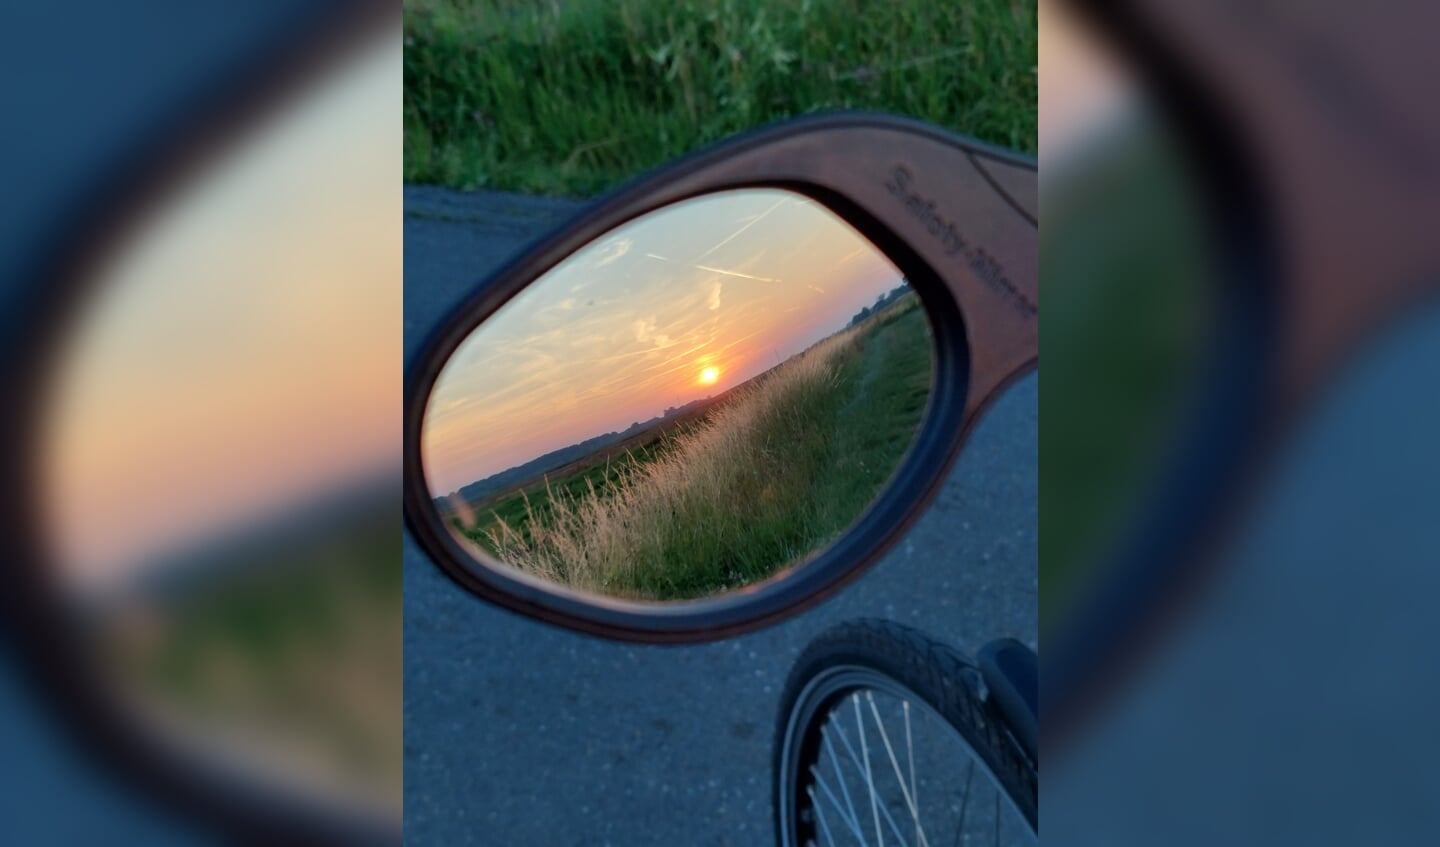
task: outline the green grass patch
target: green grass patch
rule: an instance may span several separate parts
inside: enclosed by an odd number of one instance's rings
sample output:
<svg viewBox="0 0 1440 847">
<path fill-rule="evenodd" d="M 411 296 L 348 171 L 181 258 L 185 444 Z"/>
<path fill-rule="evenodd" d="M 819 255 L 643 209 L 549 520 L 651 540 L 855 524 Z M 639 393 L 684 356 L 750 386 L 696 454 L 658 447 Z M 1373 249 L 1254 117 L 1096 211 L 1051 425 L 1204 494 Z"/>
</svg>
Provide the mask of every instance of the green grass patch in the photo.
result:
<svg viewBox="0 0 1440 847">
<path fill-rule="evenodd" d="M 140 699 L 190 731 L 261 750 L 272 759 L 303 761 L 340 784 L 357 786 L 369 796 L 398 798 L 400 765 L 402 592 L 401 537 L 395 520 L 367 513 L 346 532 L 333 529 L 303 540 L 278 541 L 263 562 L 251 562 L 252 553 L 235 553 L 236 559 L 172 594 L 149 597 L 140 606 L 123 605 L 99 623 L 116 676 L 127 681 Z"/>
<path fill-rule="evenodd" d="M 919 426 L 931 392 L 933 351 L 922 310 L 915 306 L 914 295 L 908 295 L 909 305 L 881 314 L 868 336 L 863 339 L 857 380 L 851 400 L 842 408 L 831 451 L 833 460 L 827 472 L 816 481 L 814 509 L 817 524 L 835 533 L 849 525 L 872 501 L 909 446 Z"/>
<path fill-rule="evenodd" d="M 1208 324 L 1205 288 L 1207 261 L 1194 193 L 1174 152 L 1152 128 L 1079 168 L 1072 168 L 1048 201 L 1040 253 L 1043 296 L 1047 305 L 1041 337 L 1041 354 L 1047 365 L 1043 378 L 1043 412 L 1040 433 L 1040 591 L 1042 626 L 1058 619 L 1131 526 L 1155 477 L 1155 462 L 1167 451 L 1187 389 L 1193 383 Z"/>
<path fill-rule="evenodd" d="M 836 538 L 869 506 L 899 464 L 923 417 L 933 375 L 932 344 L 923 311 L 911 293 L 860 324 L 825 340 L 742 388 L 686 431 L 666 435 L 665 447 L 620 468 L 599 466 L 550 485 L 542 503 L 527 491 L 497 502 L 480 533 L 467 533 L 504 562 L 565 584 L 609 594 L 661 600 L 706 596 L 764 579 Z"/>
<path fill-rule="evenodd" d="M 407 0 L 404 9 L 404 178 L 408 182 L 566 196 L 591 196 L 708 143 L 782 118 L 837 108 L 873 109 L 918 117 L 977 138 L 1023 152 L 1035 152 L 1037 124 L 1037 21 L 1035 0 L 976 0 L 964 3 L 927 0 L 524 0 Z"/>
<path fill-rule="evenodd" d="M 647 442 L 572 474 L 554 479 L 547 477 L 497 501 L 476 507 L 475 526 L 465 527 L 458 517 L 450 517 L 453 525 L 472 540 L 488 545 L 491 532 L 502 522 L 514 530 L 528 543 L 534 541 L 529 528 L 532 522 L 547 523 L 551 517 L 553 500 L 572 502 L 588 495 L 605 496 L 641 465 L 665 453 L 673 437 L 670 433 L 662 433 Z"/>
</svg>

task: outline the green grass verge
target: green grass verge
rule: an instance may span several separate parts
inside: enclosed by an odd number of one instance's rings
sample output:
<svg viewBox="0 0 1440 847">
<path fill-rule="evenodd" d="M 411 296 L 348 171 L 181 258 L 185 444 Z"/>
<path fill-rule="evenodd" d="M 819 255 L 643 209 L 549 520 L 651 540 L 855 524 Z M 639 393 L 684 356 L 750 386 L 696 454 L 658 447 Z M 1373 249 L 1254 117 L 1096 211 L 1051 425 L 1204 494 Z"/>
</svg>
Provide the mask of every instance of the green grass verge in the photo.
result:
<svg viewBox="0 0 1440 847">
<path fill-rule="evenodd" d="M 760 580 L 827 543 L 852 524 L 872 501 L 898 465 L 923 416 L 932 377 L 932 344 L 923 312 L 913 294 L 882 310 L 856 330 L 834 337 L 786 363 L 737 396 L 722 402 L 701 425 L 669 438 L 669 446 L 617 471 L 613 463 L 551 482 L 545 499 L 519 493 L 493 505 L 480 530 L 467 533 L 503 560 L 576 587 L 661 601 L 708 595 Z M 503 511 L 512 535 L 489 537 Z"/>
<path fill-rule="evenodd" d="M 1152 128 L 1071 172 L 1049 197 L 1040 253 L 1043 297 L 1047 305 L 1041 337 L 1044 406 L 1040 431 L 1040 602 L 1042 627 L 1053 624 L 1103 566 L 1106 556 L 1129 530 L 1157 477 L 1155 463 L 1167 453 L 1209 329 L 1205 288 L 1207 260 L 1192 187 L 1187 185 L 1175 152 Z"/>
<path fill-rule="evenodd" d="M 404 178 L 409 182 L 567 196 L 591 196 L 712 141 L 787 117 L 835 108 L 873 109 L 918 117 L 986 141 L 1033 154 L 1037 128 L 1037 21 L 1035 0 L 771 0 L 407 0 L 404 10 Z"/>
<path fill-rule="evenodd" d="M 303 757 L 333 782 L 398 800 L 400 768 L 402 592 L 401 537 L 395 520 L 366 513 L 347 535 L 334 530 L 303 541 L 277 543 L 271 559 L 251 567 L 237 561 L 222 575 L 201 582 L 173 597 L 151 598 L 139 613 L 122 606 L 119 618 L 105 621 L 106 645 L 115 670 L 145 700 L 192 731 L 242 744 L 278 761 Z"/>
<path fill-rule="evenodd" d="M 639 466 L 667 451 L 670 441 L 670 433 L 666 432 L 628 451 L 573 474 L 553 480 L 547 478 L 527 486 L 520 492 L 495 502 L 476 507 L 475 526 L 466 527 L 453 515 L 450 522 L 472 539 L 483 543 L 500 522 L 517 530 L 527 543 L 533 540 L 529 529 L 532 517 L 542 523 L 548 520 L 552 511 L 552 498 L 564 501 L 573 501 L 592 492 L 603 494 L 619 484 Z"/>
</svg>

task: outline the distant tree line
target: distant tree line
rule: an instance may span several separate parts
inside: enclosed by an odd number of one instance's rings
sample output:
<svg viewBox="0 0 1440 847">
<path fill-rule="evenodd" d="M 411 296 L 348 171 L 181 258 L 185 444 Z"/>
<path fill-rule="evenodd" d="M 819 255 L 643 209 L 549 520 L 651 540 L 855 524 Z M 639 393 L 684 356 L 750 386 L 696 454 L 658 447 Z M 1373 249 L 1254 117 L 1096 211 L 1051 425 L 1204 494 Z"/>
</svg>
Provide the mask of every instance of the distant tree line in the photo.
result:
<svg viewBox="0 0 1440 847">
<path fill-rule="evenodd" d="M 901 284 L 890 290 L 878 296 L 876 302 L 870 306 L 865 307 L 853 317 L 848 326 L 852 327 L 858 325 L 871 316 L 893 303 L 911 290 L 907 282 L 902 278 Z"/>
</svg>

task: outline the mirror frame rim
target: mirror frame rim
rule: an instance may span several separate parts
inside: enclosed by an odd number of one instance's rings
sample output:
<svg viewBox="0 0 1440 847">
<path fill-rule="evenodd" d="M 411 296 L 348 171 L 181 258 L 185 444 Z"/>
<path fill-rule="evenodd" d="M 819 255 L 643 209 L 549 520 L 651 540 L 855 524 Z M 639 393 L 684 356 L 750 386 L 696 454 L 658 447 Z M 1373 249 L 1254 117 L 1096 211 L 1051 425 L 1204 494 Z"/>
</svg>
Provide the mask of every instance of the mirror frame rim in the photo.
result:
<svg viewBox="0 0 1440 847">
<path fill-rule="evenodd" d="M 767 165 L 770 152 L 857 130 L 878 130 L 890 143 L 844 153 L 849 159 L 907 163 L 905 145 L 950 148 L 957 157 L 967 156 L 995 193 L 1034 228 L 1035 218 L 979 165 L 977 158 L 1035 176 L 1037 160 L 946 132 L 930 124 L 881 113 L 841 112 L 799 118 L 748 132 L 682 158 L 597 201 L 522 250 L 486 278 L 434 328 L 406 366 L 404 420 L 404 512 L 407 533 L 436 566 L 463 589 L 505 609 L 567 629 L 618 641 L 649 643 L 697 643 L 731 637 L 780 622 L 824 601 L 872 567 L 915 521 L 939 489 L 979 417 L 1006 387 L 1036 368 L 1038 344 L 1018 364 L 982 381 L 983 397 L 971 393 L 977 382 L 960 290 L 977 285 L 978 278 L 965 272 L 939 273 L 898 230 L 909 216 L 901 205 L 886 210 L 851 199 L 859 169 L 832 169 L 822 176 L 785 174 Z M 492 567 L 466 553 L 445 528 L 425 482 L 420 434 L 433 384 L 458 346 L 509 300 L 580 249 L 617 228 L 664 207 L 709 194 L 748 188 L 784 189 L 812 199 L 845 222 L 904 273 L 923 301 L 935 346 L 933 380 L 926 415 L 907 452 L 877 497 L 836 540 L 757 584 L 708 598 L 670 602 L 627 601 L 550 585 L 507 566 Z"/>
</svg>

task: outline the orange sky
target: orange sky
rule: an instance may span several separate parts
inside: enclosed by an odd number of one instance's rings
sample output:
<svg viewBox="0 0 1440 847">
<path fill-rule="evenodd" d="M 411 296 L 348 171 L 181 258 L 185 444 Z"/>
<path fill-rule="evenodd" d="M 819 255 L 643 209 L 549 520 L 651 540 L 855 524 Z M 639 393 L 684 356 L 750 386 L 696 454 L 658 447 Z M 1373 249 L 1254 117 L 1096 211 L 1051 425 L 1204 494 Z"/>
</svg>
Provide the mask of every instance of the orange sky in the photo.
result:
<svg viewBox="0 0 1440 847">
<path fill-rule="evenodd" d="M 1039 155 L 1042 178 L 1049 166 L 1122 121 L 1136 107 L 1136 93 L 1124 70 L 1094 37 L 1070 16 L 1063 6 L 1054 2 L 1042 2 L 1039 8 Z"/>
<path fill-rule="evenodd" d="M 402 139 L 396 107 L 402 94 L 401 44 L 391 37 L 358 52 L 248 136 L 145 225 L 102 273 L 68 342 L 56 376 L 44 457 L 47 535 L 67 579 L 85 589 L 108 585 L 161 556 L 208 542 L 320 498 L 337 496 L 353 480 L 398 467 L 401 430 L 399 390 L 402 380 Z"/>
<path fill-rule="evenodd" d="M 724 391 L 777 364 L 845 325 L 856 312 L 899 283 L 899 273 L 882 254 L 829 211 L 798 194 L 774 189 L 745 189 L 690 200 L 629 223 L 572 256 L 510 302 L 463 343 L 439 379 L 429 402 L 424 430 L 424 459 L 429 488 L 437 496 L 562 447 L 660 415 L 664 409 Z M 719 372 L 713 384 L 701 382 L 707 367 Z"/>
</svg>

